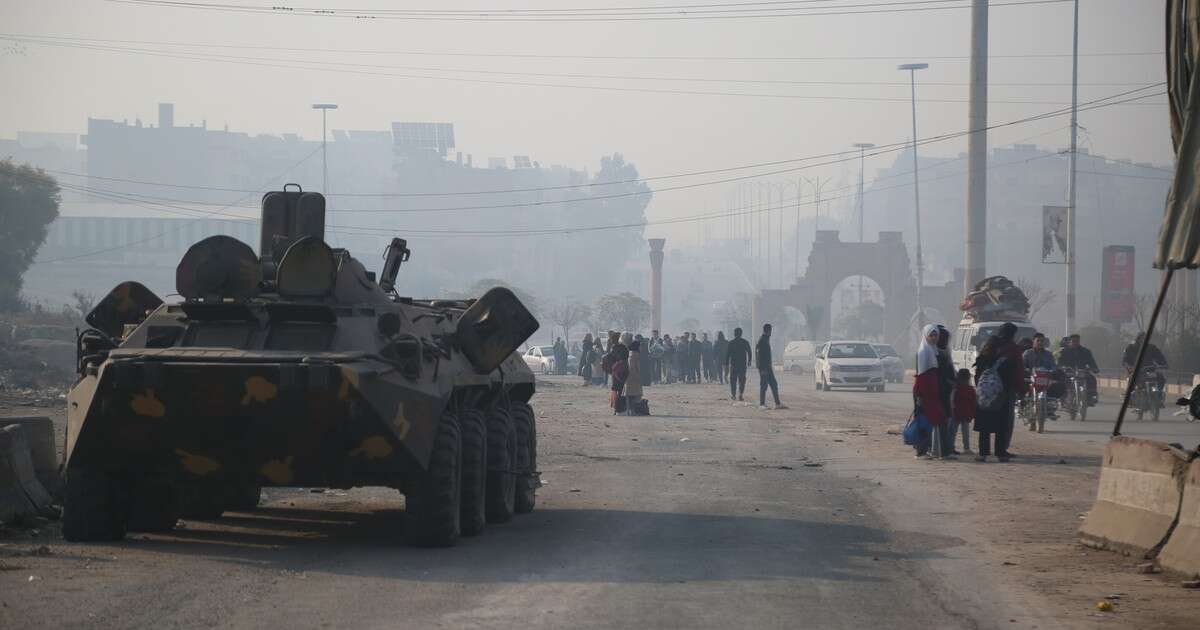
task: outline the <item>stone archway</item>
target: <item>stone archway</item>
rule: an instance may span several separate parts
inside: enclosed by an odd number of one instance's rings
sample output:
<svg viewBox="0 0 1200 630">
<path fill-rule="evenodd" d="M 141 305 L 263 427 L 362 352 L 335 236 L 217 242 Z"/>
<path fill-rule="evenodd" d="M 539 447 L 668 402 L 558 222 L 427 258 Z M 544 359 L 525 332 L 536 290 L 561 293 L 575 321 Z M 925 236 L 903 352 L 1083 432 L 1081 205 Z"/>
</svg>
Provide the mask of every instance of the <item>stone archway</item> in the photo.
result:
<svg viewBox="0 0 1200 630">
<path fill-rule="evenodd" d="M 831 337 L 831 319 L 833 290 L 843 279 L 855 276 L 866 276 L 878 284 L 883 294 L 885 338 L 903 351 L 909 344 L 907 332 L 911 316 L 916 310 L 916 283 L 911 271 L 912 267 L 901 233 L 893 231 L 880 232 L 878 242 L 841 242 L 837 231 L 819 231 L 810 253 L 805 274 L 785 290 L 764 290 L 755 298 L 752 315 L 755 335 L 759 333 L 762 323 L 780 320 L 786 307 L 795 307 L 808 315 L 810 335 L 820 341 Z M 777 344 L 785 343 L 786 339 L 776 339 Z"/>
</svg>

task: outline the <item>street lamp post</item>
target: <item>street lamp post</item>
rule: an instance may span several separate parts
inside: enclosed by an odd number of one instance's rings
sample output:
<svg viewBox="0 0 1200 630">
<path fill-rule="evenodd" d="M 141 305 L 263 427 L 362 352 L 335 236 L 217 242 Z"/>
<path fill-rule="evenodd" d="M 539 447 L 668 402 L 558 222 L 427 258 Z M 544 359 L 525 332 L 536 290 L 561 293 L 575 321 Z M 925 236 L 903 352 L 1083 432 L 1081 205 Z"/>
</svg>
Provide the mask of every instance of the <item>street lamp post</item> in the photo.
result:
<svg viewBox="0 0 1200 630">
<path fill-rule="evenodd" d="M 318 103 L 312 105 L 312 109 L 321 111 L 322 115 L 322 164 L 323 170 L 322 193 L 328 195 L 327 174 L 327 144 L 326 117 L 328 110 L 337 109 L 339 105 L 328 103 Z"/>
<path fill-rule="evenodd" d="M 860 177 L 858 189 L 859 240 L 860 243 L 864 242 L 864 192 L 865 170 L 865 150 L 876 147 L 874 143 L 856 143 L 852 146 L 860 150 Z M 863 280 L 860 275 L 859 280 L 858 303 L 861 308 L 863 301 Z"/>
<path fill-rule="evenodd" d="M 911 99 L 912 105 L 912 133 L 913 167 L 916 243 L 915 249 L 917 282 L 916 293 L 918 327 L 924 327 L 924 319 L 922 298 L 923 282 L 923 267 L 919 191 L 917 144 L 918 140 L 917 131 L 915 80 L 915 71 L 929 68 L 927 63 L 900 64 L 897 69 L 910 72 Z"/>
</svg>

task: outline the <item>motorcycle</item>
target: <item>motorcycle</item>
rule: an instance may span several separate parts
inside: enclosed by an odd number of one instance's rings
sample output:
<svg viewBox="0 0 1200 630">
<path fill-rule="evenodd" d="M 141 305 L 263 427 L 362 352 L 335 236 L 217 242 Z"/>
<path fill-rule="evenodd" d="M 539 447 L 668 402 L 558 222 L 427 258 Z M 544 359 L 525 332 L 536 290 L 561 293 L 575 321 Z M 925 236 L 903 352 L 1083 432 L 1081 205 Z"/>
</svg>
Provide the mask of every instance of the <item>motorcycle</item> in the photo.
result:
<svg viewBox="0 0 1200 630">
<path fill-rule="evenodd" d="M 1145 366 L 1132 396 L 1130 402 L 1137 420 L 1141 421 L 1146 413 L 1150 413 L 1152 421 L 1158 421 L 1161 411 L 1164 406 L 1164 393 L 1163 388 L 1159 381 L 1159 369 L 1155 366 Z"/>
<path fill-rule="evenodd" d="M 1026 380 L 1029 385 L 1028 392 L 1017 408 L 1018 414 L 1031 431 L 1043 433 L 1046 420 L 1054 415 L 1058 406 L 1058 400 L 1049 395 L 1049 390 L 1053 381 L 1053 371 L 1048 369 L 1035 368 Z"/>
<path fill-rule="evenodd" d="M 1179 398 L 1176 402 L 1176 404 L 1187 408 L 1183 415 L 1188 422 L 1195 422 L 1200 419 L 1200 385 L 1196 385 L 1191 392 L 1189 398 Z"/>
<path fill-rule="evenodd" d="M 1091 403 L 1087 388 L 1086 371 L 1082 369 L 1078 371 L 1072 368 L 1062 368 L 1065 380 L 1063 396 L 1059 402 L 1062 409 L 1066 411 L 1071 420 L 1086 421 L 1087 413 Z"/>
</svg>

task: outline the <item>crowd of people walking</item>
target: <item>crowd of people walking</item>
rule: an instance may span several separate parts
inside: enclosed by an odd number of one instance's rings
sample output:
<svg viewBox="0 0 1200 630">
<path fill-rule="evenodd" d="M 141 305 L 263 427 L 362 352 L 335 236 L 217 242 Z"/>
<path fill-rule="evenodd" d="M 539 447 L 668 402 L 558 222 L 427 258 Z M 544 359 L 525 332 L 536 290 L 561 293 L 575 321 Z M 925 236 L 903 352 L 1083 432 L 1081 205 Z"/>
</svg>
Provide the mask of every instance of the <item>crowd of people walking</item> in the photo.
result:
<svg viewBox="0 0 1200 630">
<path fill-rule="evenodd" d="M 674 337 L 654 330 L 648 338 L 638 334 L 610 331 L 605 335 L 587 333 L 574 349 L 579 362 L 577 373 L 585 386 L 608 387 L 613 413 L 648 414 L 648 404 L 643 398 L 645 387 L 669 384 L 699 384 L 706 383 L 729 384 L 731 400 L 743 401 L 747 370 L 753 365 L 760 372 L 760 406 L 766 407 L 766 392 L 770 389 L 775 408 L 786 408 L 781 402 L 773 369 L 770 342 L 771 325 L 766 323 L 761 336 L 753 351 L 741 328 L 734 329 L 732 338 L 727 338 L 724 331 L 717 331 L 714 337 L 707 333 L 683 332 Z"/>
</svg>

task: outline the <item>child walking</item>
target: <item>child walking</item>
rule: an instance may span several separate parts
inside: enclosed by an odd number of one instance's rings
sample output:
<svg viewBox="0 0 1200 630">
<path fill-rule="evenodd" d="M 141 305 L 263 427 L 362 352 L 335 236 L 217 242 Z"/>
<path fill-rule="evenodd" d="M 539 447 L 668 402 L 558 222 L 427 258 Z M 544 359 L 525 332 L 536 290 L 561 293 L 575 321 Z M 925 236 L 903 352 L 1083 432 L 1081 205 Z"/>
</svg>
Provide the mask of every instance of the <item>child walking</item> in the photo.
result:
<svg viewBox="0 0 1200 630">
<path fill-rule="evenodd" d="M 970 425 L 976 416 L 977 402 L 976 392 L 971 382 L 971 372 L 966 369 L 959 369 L 956 374 L 956 383 L 953 391 L 952 410 L 952 421 L 950 425 L 949 436 L 950 446 L 952 450 L 955 440 L 955 433 L 961 431 L 963 448 L 963 453 L 971 454 L 970 443 Z"/>
</svg>

